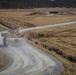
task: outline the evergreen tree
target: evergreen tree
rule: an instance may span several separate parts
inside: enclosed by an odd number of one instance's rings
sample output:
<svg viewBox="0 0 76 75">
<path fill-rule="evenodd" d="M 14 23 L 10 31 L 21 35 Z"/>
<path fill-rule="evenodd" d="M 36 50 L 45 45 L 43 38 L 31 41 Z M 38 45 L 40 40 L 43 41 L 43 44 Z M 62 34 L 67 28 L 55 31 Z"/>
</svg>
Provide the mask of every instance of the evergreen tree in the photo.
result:
<svg viewBox="0 0 76 75">
<path fill-rule="evenodd" d="M 37 7 L 35 8 L 42 7 L 76 7 L 76 0 L 0 0 L 0 8 L 2 8 L 6 9 L 4 8 L 8 9 L 13 8 L 11 9 L 18 8 L 33 8 Z"/>
</svg>

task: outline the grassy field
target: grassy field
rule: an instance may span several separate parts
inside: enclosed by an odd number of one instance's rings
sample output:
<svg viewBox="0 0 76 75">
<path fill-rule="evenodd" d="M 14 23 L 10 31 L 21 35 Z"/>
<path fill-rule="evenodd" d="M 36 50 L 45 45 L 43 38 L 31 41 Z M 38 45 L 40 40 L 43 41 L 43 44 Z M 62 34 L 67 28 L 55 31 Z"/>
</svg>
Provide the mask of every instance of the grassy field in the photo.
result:
<svg viewBox="0 0 76 75">
<path fill-rule="evenodd" d="M 42 8 L 44 9 L 30 9 L 26 10 L 28 9 L 24 10 L 0 10 L 0 24 L 2 24 L 12 29 L 24 28 L 31 27 L 39 26 L 44 25 L 52 24 L 64 22 L 71 21 L 75 21 L 76 19 L 76 14 L 75 16 L 76 10 L 76 9 L 66 9 L 62 8 L 64 9 L 56 8 L 54 9 L 50 8 L 46 8 L 48 9 Z M 37 11 L 44 13 L 42 12 L 56 11 L 67 11 L 74 14 L 74 15 L 69 14 L 71 15 L 67 14 L 69 15 L 52 15 L 54 16 L 40 15 L 41 14 L 35 15 L 36 14 L 32 15 L 29 15 L 34 12 L 39 12 Z"/>
<path fill-rule="evenodd" d="M 40 26 L 45 25 L 58 23 L 70 21 L 72 21 L 76 20 L 76 16 L 68 16 L 64 15 L 66 16 L 61 15 L 63 16 L 59 15 L 61 16 L 55 15 L 57 16 L 28 16 L 19 18 L 20 21 L 21 19 L 21 21 L 30 23 L 36 26 Z M 17 17 L 17 19 L 18 19 L 18 18 Z"/>
<path fill-rule="evenodd" d="M 47 52 L 52 54 L 52 55 L 56 57 L 63 62 L 65 68 L 63 72 L 62 71 L 62 75 L 75 75 L 76 73 L 76 25 L 69 25 L 71 26 L 66 26 L 51 28 L 40 30 L 34 31 L 27 33 L 28 39 L 32 42 L 29 42 L 36 46 Z M 63 8 L 41 8 L 43 9 L 39 8 L 34 8 L 36 9 L 31 9 L 21 10 L 23 9 L 15 10 L 17 9 L 11 10 L 12 9 L 8 10 L 0 10 L 0 31 L 4 30 L 8 28 L 14 29 L 25 28 L 38 26 L 52 24 L 64 22 L 71 21 L 76 21 L 76 9 L 72 8 L 71 9 L 67 8 L 69 9 Z M 38 15 L 33 14 L 35 15 L 30 15 L 31 13 L 36 12 L 41 12 L 41 13 L 45 12 L 49 12 L 51 11 L 63 11 L 72 13 L 73 14 L 61 15 L 55 15 L 51 16 L 36 14 Z M 0 63 L 2 66 L 2 62 L 5 64 L 6 59 L 3 53 L 0 52 Z M 5 26 L 7 27 L 4 27 Z"/>
<path fill-rule="evenodd" d="M 76 14 L 76 8 L 34 8 L 32 9 L 1 9 L 0 12 L 6 12 L 6 11 L 10 12 L 8 11 L 12 12 L 16 11 L 17 12 L 40 12 L 38 11 L 42 12 L 46 12 L 55 11 L 68 11 L 73 13 Z"/>
<path fill-rule="evenodd" d="M 30 42 L 31 43 L 37 47 L 40 48 L 45 51 L 49 53 L 50 53 L 61 61 L 63 62 L 64 66 L 64 70 L 61 75 L 76 75 L 76 24 L 72 25 L 66 26 L 55 27 L 46 29 L 39 30 L 35 30 L 27 33 L 26 35 Z"/>
</svg>

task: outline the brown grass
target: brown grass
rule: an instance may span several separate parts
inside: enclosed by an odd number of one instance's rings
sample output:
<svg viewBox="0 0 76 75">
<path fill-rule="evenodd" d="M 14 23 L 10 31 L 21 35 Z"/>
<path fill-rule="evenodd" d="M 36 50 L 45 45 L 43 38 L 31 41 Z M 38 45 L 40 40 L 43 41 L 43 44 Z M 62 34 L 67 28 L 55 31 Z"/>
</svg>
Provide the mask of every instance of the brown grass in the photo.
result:
<svg viewBox="0 0 76 75">
<path fill-rule="evenodd" d="M 7 62 L 8 64 L 8 59 L 7 59 L 5 54 L 0 51 L 0 69 L 1 69 L 6 66 Z"/>
<path fill-rule="evenodd" d="M 76 61 L 75 63 L 76 59 L 76 42 L 75 44 L 76 40 L 76 25 L 72 25 L 68 26 L 65 26 L 52 28 L 40 30 L 29 32 L 28 37 L 31 41 L 33 41 L 32 43 L 36 46 L 37 46 L 45 51 L 50 53 L 56 57 L 63 62 L 65 68 L 63 72 L 62 71 L 62 75 L 75 75 L 76 73 L 76 63 L 75 65 Z M 29 9 L 24 10 L 20 9 L 21 10 L 0 10 L 0 24 L 4 25 L 9 28 L 15 28 L 13 29 L 22 28 L 32 27 L 36 26 L 45 25 L 58 23 L 70 21 L 76 21 L 76 9 L 72 8 L 73 9 L 60 8 L 62 9 L 58 8 L 46 8 L 48 9 L 44 8 L 40 8 L 38 9 L 31 9 L 27 10 Z M 74 14 L 75 15 L 56 15 L 52 16 L 38 15 L 34 15 L 32 16 L 28 14 L 31 14 L 33 12 L 40 12 L 38 11 L 42 12 L 55 11 L 67 11 Z M 3 55 L 1 52 L 0 57 L 0 63 L 1 63 L 4 65 L 1 67 L 6 66 L 4 64 L 8 63 L 4 61 L 7 61 L 3 59 L 5 59 L 4 53 Z M 0 30 L 6 29 L 0 25 Z M 2 59 L 2 62 L 1 61 Z"/>
<path fill-rule="evenodd" d="M 21 20 L 15 19 L 18 17 L 19 18 L 28 14 L 32 12 L 11 12 L 7 11 L 9 12 L 5 11 L 7 12 L 0 12 L 0 23 L 9 28 L 14 29 L 21 28 L 34 27 L 34 25 L 27 22 L 22 22 Z"/>
<path fill-rule="evenodd" d="M 0 12 L 7 12 L 5 11 L 12 12 L 40 12 L 38 11 L 43 12 L 56 11 L 66 11 L 75 12 L 76 11 L 76 8 L 36 8 L 32 9 L 1 9 Z M 75 14 L 76 14 L 76 13 L 75 13 Z"/>
<path fill-rule="evenodd" d="M 34 25 L 26 22 L 21 22 L 20 20 L 12 18 L 6 17 L 1 17 L 0 22 L 1 24 L 11 29 L 26 28 L 29 27 L 34 27 Z"/>
<path fill-rule="evenodd" d="M 0 24 L 0 31 L 7 30 L 9 28 L 7 28 Z"/>
<path fill-rule="evenodd" d="M 45 25 L 58 23 L 70 21 L 75 21 L 76 19 L 76 15 L 56 15 L 52 16 L 38 15 L 34 15 L 32 16 L 28 14 L 31 14 L 33 12 L 39 11 L 37 12 L 41 11 L 39 12 L 44 12 L 48 11 L 46 12 L 51 11 L 66 11 L 76 13 L 76 10 L 74 9 L 69 9 L 61 8 L 63 9 L 58 8 L 52 9 L 54 8 L 46 8 L 48 9 L 44 8 L 42 9 L 38 8 L 40 9 L 36 9 L 24 10 L 5 10 L 1 11 L 0 9 L 0 22 L 14 28 L 20 28 L 18 27 L 23 28 L 32 27 L 36 26 Z"/>
<path fill-rule="evenodd" d="M 4 68 L 7 64 L 8 62 L 8 60 L 5 54 L 1 51 L 0 52 L 0 69 Z M 0 24 L 0 31 L 3 31 L 9 29 L 5 27 Z"/>
<path fill-rule="evenodd" d="M 21 21 L 30 23 L 36 25 L 34 26 L 38 26 L 45 25 L 58 23 L 70 21 L 75 21 L 76 20 L 76 16 L 66 16 L 68 15 L 64 16 L 63 15 L 61 16 L 30 16 L 22 17 L 18 18 L 20 17 L 16 18 L 19 19 Z"/>
<path fill-rule="evenodd" d="M 28 39 L 35 43 L 35 45 L 42 49 L 45 49 L 45 51 L 50 51 L 48 52 L 55 56 L 60 60 L 63 62 L 65 68 L 63 73 L 62 71 L 62 75 L 75 75 L 76 73 L 76 24 L 73 25 L 66 26 L 62 26 L 53 28 L 44 29 L 40 30 L 35 30 L 27 33 Z"/>
<path fill-rule="evenodd" d="M 6 66 L 8 62 L 8 60 L 5 54 L 1 51 L 0 52 L 0 69 L 4 68 Z M 9 29 L 5 27 L 0 24 L 0 31 L 1 31 Z"/>
</svg>

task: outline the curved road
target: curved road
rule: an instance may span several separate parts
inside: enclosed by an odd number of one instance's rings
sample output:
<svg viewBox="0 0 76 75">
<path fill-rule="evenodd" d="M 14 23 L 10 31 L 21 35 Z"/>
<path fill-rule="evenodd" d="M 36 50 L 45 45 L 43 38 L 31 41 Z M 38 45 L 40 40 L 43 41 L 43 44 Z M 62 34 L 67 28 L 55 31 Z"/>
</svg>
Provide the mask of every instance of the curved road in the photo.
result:
<svg viewBox="0 0 76 75">
<path fill-rule="evenodd" d="M 10 61 L 5 70 L 1 71 L 0 74 L 1 75 L 58 75 L 63 68 L 63 67 L 62 63 L 50 55 L 46 53 L 45 53 L 39 49 L 36 48 L 26 42 L 26 39 L 22 38 L 20 38 L 20 37 L 16 39 L 12 38 L 10 40 L 8 36 L 8 42 L 7 40 L 8 44 L 8 47 L 0 47 L 0 50 L 1 48 L 3 52 L 6 53 L 9 58 L 9 62 Z M 20 32 L 23 32 L 36 29 L 47 28 L 51 27 L 64 25 L 75 24 L 76 22 L 75 20 L 74 22 L 70 22 L 58 24 L 43 26 L 39 27 L 35 27 L 26 29 L 20 30 Z M 18 37 L 15 33 L 14 35 L 17 37 Z M 1 42 L 1 38 L 0 36 L 0 40 Z M 1 35 L 1 31 L 0 33 Z"/>
</svg>

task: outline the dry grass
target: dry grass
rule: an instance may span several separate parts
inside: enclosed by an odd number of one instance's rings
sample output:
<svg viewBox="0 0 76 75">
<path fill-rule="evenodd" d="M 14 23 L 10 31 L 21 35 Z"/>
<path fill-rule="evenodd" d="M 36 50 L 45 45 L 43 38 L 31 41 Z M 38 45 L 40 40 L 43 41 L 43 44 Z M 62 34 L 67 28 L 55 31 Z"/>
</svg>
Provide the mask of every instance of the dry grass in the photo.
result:
<svg viewBox="0 0 76 75">
<path fill-rule="evenodd" d="M 5 54 L 1 51 L 0 52 L 0 69 L 1 69 L 7 65 L 8 61 L 8 60 Z M 9 29 L 5 27 L 0 24 L 0 31 L 6 30 Z"/>
<path fill-rule="evenodd" d="M 32 12 L 28 12 L 24 11 L 26 12 L 21 11 L 17 12 L 18 11 L 10 11 L 12 12 L 8 11 L 4 11 L 6 12 L 0 12 L 0 17 L 20 17 L 30 14 Z"/>
<path fill-rule="evenodd" d="M 0 24 L 0 31 L 7 30 L 9 28 L 7 28 Z"/>
<path fill-rule="evenodd" d="M 25 17 L 21 18 L 19 18 L 20 20 L 29 22 L 30 23 L 35 25 L 36 26 L 46 25 L 58 23 L 70 21 L 72 21 L 76 20 L 76 16 L 28 16 L 26 20 Z"/>
<path fill-rule="evenodd" d="M 43 12 L 47 11 L 45 12 L 49 11 L 47 12 L 52 11 L 66 11 L 73 12 L 73 13 L 76 12 L 76 9 L 74 8 L 37 8 L 39 9 L 35 8 L 34 7 L 33 11 L 38 12 L 38 11 Z M 75 13 L 75 14 L 76 14 L 76 13 Z"/>
<path fill-rule="evenodd" d="M 40 9 L 36 9 L 22 10 L 5 10 L 1 11 L 0 9 L 0 21 L 1 23 L 6 25 L 7 26 L 14 28 L 20 28 L 18 27 L 23 28 L 32 27 L 36 26 L 45 25 L 58 23 L 70 21 L 75 21 L 76 19 L 76 15 L 56 15 L 52 16 L 38 15 L 34 15 L 32 16 L 28 14 L 31 14 L 33 12 L 39 11 L 37 12 L 41 11 L 39 12 L 44 12 L 48 11 L 46 12 L 51 11 L 66 11 L 76 13 L 76 10 L 74 9 L 68 9 L 64 8 L 62 9 L 58 8 L 52 9 L 54 8 L 46 8 L 48 9 L 44 8 L 42 9 L 38 8 Z"/>
<path fill-rule="evenodd" d="M 7 11 L 9 12 L 5 11 L 7 12 L 0 12 L 0 23 L 9 28 L 14 29 L 21 28 L 34 27 L 34 25 L 26 22 L 22 22 L 21 20 L 17 19 L 17 16 L 19 18 L 28 14 L 32 12 L 11 12 Z"/>
<path fill-rule="evenodd" d="M 0 12 L 6 12 L 6 11 L 10 12 L 8 11 L 13 12 L 40 12 L 38 11 L 43 12 L 56 11 L 69 11 L 74 13 L 76 10 L 76 8 L 36 8 L 32 9 L 1 9 Z M 76 13 L 75 12 L 75 14 L 76 14 Z"/>
<path fill-rule="evenodd" d="M 0 69 L 1 69 L 6 66 L 7 62 L 8 64 L 8 59 L 7 59 L 5 54 L 3 54 L 0 50 Z"/>
<path fill-rule="evenodd" d="M 1 17 L 0 19 L 0 23 L 5 26 L 11 29 L 26 28 L 29 27 L 34 27 L 34 25 L 29 23 L 20 21 L 20 20 L 8 17 Z"/>
<path fill-rule="evenodd" d="M 60 60 L 63 62 L 65 68 L 63 73 L 62 71 L 62 75 L 75 75 L 76 73 L 76 24 L 73 25 L 66 26 L 62 26 L 53 28 L 44 29 L 40 30 L 35 30 L 27 33 L 28 39 L 34 42 L 36 46 L 38 46 L 40 48 L 45 49 L 45 51 L 50 51 L 48 52 L 55 56 Z"/>
</svg>

